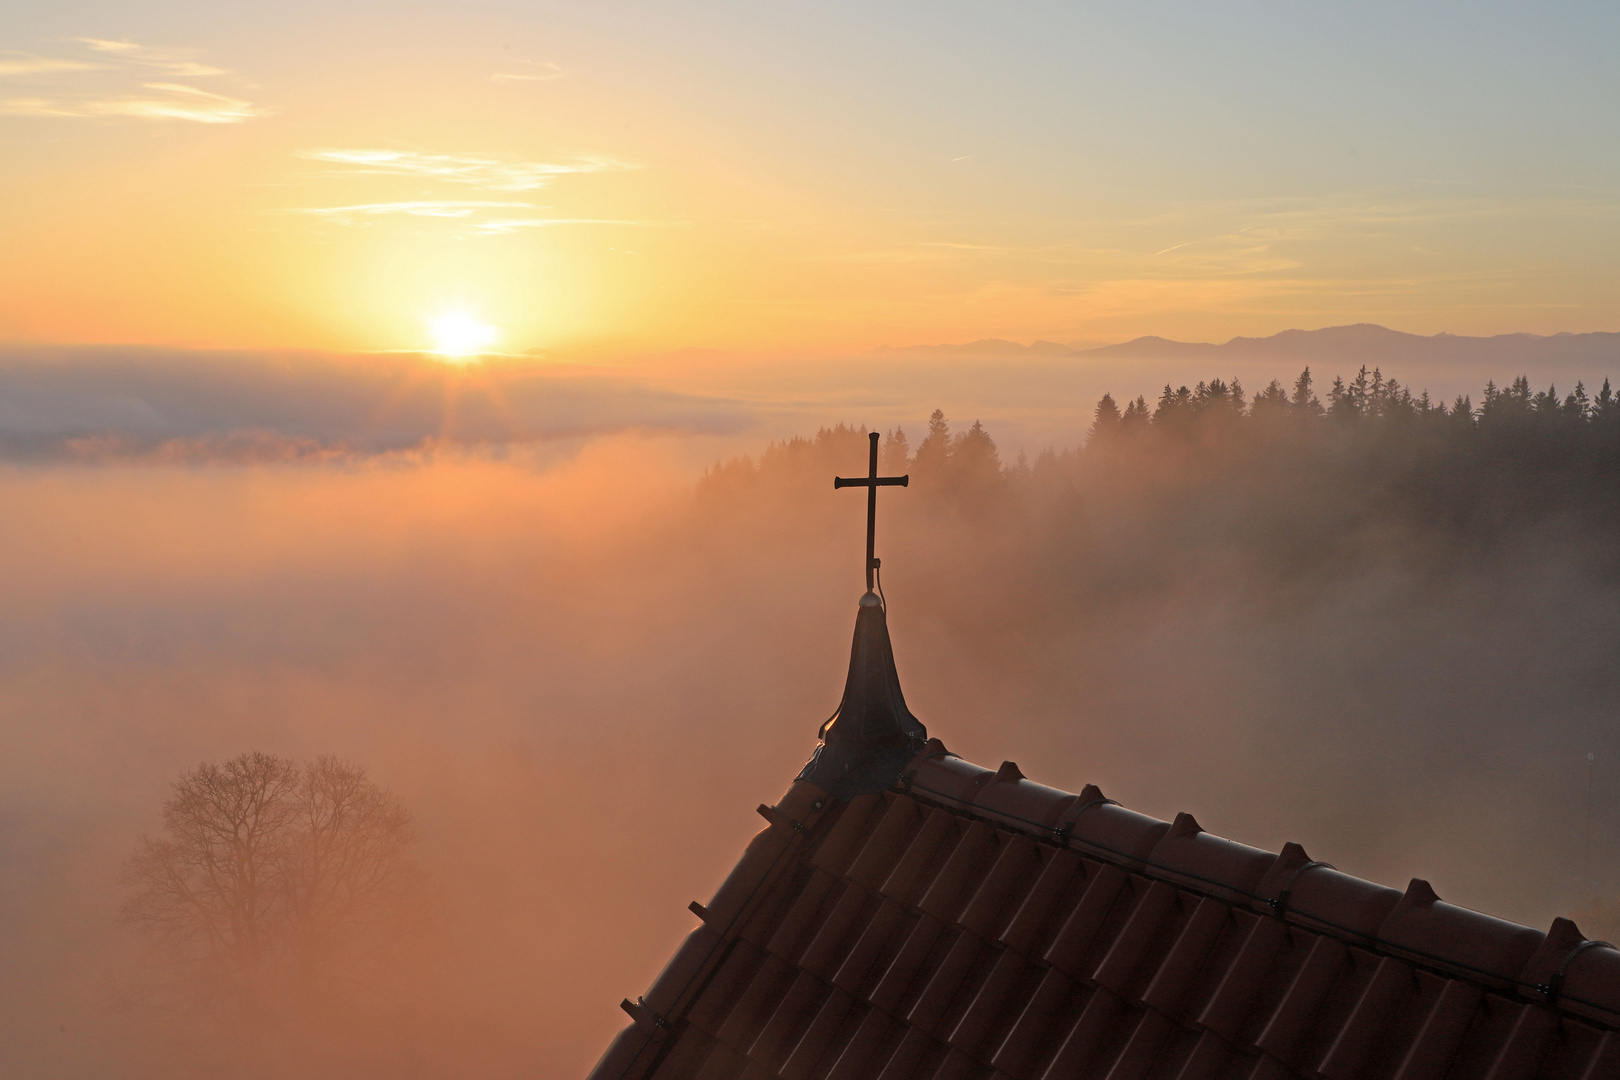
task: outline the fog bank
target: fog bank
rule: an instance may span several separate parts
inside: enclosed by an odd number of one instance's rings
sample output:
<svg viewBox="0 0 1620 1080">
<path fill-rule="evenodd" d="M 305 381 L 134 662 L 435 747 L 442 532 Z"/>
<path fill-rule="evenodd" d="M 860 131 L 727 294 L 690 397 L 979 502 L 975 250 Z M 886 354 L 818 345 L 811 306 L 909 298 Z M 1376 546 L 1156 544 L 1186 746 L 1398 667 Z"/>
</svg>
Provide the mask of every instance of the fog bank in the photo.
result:
<svg viewBox="0 0 1620 1080">
<path fill-rule="evenodd" d="M 140 954 L 116 920 L 119 870 L 183 769 L 253 749 L 302 758 L 333 752 L 363 763 L 413 810 L 444 915 L 430 960 L 302 1075 L 581 1076 L 623 1021 L 615 1003 L 642 992 L 759 823 L 752 808 L 787 787 L 839 696 L 860 583 L 864 500 L 829 481 L 864 469 L 864 437 L 844 428 L 726 465 L 693 486 L 685 435 L 625 433 L 582 440 L 578 452 L 452 453 L 202 469 L 16 464 L 1 470 L 0 608 L 0 853 L 1 1057 L 15 1076 L 138 1077 L 222 1075 L 129 996 Z M 1344 870 L 1398 886 L 1422 875 L 1448 900 L 1540 925 L 1620 886 L 1620 741 L 1614 724 L 1620 615 L 1606 457 L 1591 478 L 1483 459 L 1476 476 L 1428 443 L 1337 435 L 1255 442 L 1214 427 L 1129 449 L 1009 463 L 959 423 L 930 448 L 921 415 L 907 425 L 912 488 L 882 492 L 878 538 L 900 675 L 912 710 L 954 750 L 989 767 L 1011 758 L 1033 779 L 1074 790 L 1091 781 L 1125 805 L 1164 817 L 1187 809 L 1210 831 L 1273 849 L 1291 839 Z M 1586 753 L 1596 754 L 1589 881 L 1583 880 Z M 1415 468 L 1450 462 L 1427 489 Z M 1506 506 L 1478 521 L 1456 506 Z"/>
</svg>

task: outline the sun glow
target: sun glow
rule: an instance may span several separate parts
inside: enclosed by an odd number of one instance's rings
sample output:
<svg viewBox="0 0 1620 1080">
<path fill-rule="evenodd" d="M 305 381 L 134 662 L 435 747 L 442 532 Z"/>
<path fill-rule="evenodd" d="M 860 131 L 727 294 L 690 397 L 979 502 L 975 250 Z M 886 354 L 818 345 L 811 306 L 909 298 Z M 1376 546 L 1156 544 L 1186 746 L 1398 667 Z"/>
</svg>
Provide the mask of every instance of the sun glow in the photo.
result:
<svg viewBox="0 0 1620 1080">
<path fill-rule="evenodd" d="M 500 331 L 494 326 L 480 321 L 463 311 L 452 311 L 440 314 L 430 320 L 429 327 L 434 343 L 434 352 L 449 359 L 462 360 L 488 350 L 500 337 Z"/>
</svg>

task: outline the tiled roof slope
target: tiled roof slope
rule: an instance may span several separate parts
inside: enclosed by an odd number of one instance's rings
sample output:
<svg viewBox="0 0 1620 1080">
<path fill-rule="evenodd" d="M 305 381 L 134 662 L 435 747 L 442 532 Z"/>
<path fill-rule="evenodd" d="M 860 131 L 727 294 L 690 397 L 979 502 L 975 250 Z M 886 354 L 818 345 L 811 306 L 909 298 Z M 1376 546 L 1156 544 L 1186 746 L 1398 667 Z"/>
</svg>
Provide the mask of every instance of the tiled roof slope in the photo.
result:
<svg viewBox="0 0 1620 1080">
<path fill-rule="evenodd" d="M 839 802 L 803 780 L 763 814 L 770 820 L 708 905 L 692 905 L 702 920 L 640 1002 L 623 1004 L 633 1018 L 591 1073 L 591 1080 L 1278 1080 L 1618 1080 L 1620 1069 L 1620 951 L 1585 941 L 1572 923 L 1559 918 L 1548 934 L 1445 903 L 1420 879 L 1401 892 L 1339 873 L 1290 843 L 1277 855 L 1209 835 L 1185 813 L 1169 824 L 1116 806 L 1090 786 L 1077 796 L 1029 782 L 1009 762 L 993 773 L 955 758 L 934 740 L 890 790 Z"/>
</svg>

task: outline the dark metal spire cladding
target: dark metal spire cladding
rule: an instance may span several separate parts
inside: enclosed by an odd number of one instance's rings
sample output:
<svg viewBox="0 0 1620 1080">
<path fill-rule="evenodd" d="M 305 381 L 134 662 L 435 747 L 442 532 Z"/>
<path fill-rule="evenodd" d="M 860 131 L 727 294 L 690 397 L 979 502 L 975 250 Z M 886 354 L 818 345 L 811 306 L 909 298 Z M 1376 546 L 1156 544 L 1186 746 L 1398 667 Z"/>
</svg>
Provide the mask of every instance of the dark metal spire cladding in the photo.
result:
<svg viewBox="0 0 1620 1080">
<path fill-rule="evenodd" d="M 868 487 L 866 593 L 861 597 L 845 689 L 839 708 L 817 734 L 822 741 L 799 776 L 840 799 L 888 789 L 927 741 L 926 727 L 909 712 L 901 691 L 886 623 L 886 606 L 872 587 L 879 560 L 874 556 L 876 496 L 877 486 L 908 486 L 909 476 L 881 477 L 877 475 L 878 433 L 872 432 L 869 477 L 853 479 L 835 478 L 835 487 L 858 486 Z"/>
<path fill-rule="evenodd" d="M 841 799 L 889 788 L 928 739 L 925 726 L 906 707 L 897 674 L 883 606 L 875 592 L 867 592 L 860 600 L 845 691 L 836 714 L 817 732 L 822 741 L 799 776 Z"/>
</svg>

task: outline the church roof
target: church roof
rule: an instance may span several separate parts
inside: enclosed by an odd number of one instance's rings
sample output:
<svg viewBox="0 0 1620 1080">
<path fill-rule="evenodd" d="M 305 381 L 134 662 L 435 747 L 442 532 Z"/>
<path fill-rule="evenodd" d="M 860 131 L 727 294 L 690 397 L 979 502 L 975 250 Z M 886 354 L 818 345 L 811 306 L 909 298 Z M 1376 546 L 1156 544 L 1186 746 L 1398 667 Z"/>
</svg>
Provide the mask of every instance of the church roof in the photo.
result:
<svg viewBox="0 0 1620 1080">
<path fill-rule="evenodd" d="M 1205 833 L 1187 813 L 1168 823 L 1122 808 L 1089 786 L 1076 795 L 1031 782 L 1010 762 L 993 772 L 958 759 L 933 739 L 885 789 L 840 800 L 807 779 L 798 779 L 775 807 L 759 807 L 768 823 L 708 904 L 691 906 L 701 921 L 642 999 L 623 1004 L 634 1020 L 609 1046 L 590 1080 L 1283 1080 L 1288 1077 L 1357 1080 L 1615 1080 L 1620 1068 L 1620 951 L 1584 939 L 1573 923 L 1559 918 L 1546 933 L 1443 902 L 1422 879 L 1402 892 L 1340 873 L 1290 843 L 1277 855 Z"/>
</svg>

